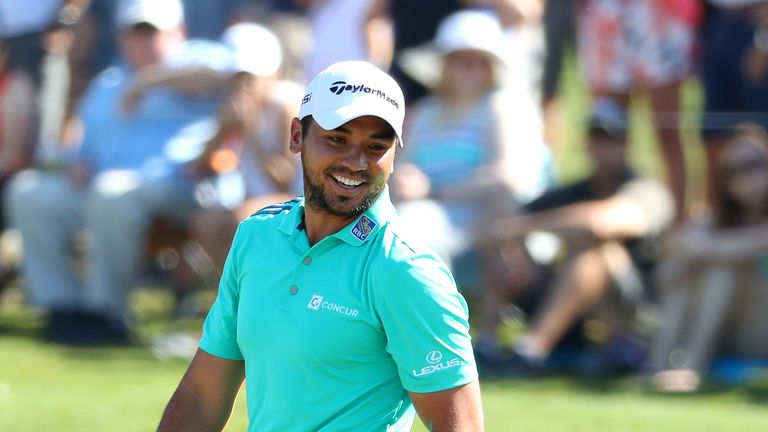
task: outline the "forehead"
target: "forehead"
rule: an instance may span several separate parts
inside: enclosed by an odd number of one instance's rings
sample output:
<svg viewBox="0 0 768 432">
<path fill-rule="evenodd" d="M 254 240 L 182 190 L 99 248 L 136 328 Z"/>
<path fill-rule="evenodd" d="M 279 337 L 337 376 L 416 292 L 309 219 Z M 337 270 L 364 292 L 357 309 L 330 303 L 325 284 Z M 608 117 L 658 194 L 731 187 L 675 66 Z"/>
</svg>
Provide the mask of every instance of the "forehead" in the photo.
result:
<svg viewBox="0 0 768 432">
<path fill-rule="evenodd" d="M 375 116 L 363 116 L 348 121 L 333 130 L 343 132 L 370 135 L 375 135 L 383 137 L 388 137 L 395 138 L 395 133 L 393 128 L 384 120 Z M 319 130 L 325 130 L 317 122 L 313 122 Z"/>
<path fill-rule="evenodd" d="M 446 55 L 447 58 L 453 60 L 461 60 L 484 61 L 491 62 L 491 56 L 487 53 L 483 51 L 474 49 L 464 49 L 462 50 L 452 51 Z"/>
</svg>

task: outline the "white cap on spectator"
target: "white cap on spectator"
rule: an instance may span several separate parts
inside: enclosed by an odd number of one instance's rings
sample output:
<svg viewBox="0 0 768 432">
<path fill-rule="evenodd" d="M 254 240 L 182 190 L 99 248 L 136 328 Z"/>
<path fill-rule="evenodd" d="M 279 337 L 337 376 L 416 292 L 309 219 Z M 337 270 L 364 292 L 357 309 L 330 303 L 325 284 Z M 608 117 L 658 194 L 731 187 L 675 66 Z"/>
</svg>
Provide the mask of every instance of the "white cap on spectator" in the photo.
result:
<svg viewBox="0 0 768 432">
<path fill-rule="evenodd" d="M 270 76 L 277 73 L 282 63 L 283 55 L 279 40 L 271 31 L 261 25 L 250 23 L 239 23 L 228 28 L 222 36 L 222 42 L 232 51 L 232 73 L 245 72 L 260 76 Z"/>
<path fill-rule="evenodd" d="M 324 130 L 332 130 L 351 120 L 364 116 L 375 116 L 384 120 L 393 128 L 400 146 L 402 146 L 402 129 L 405 111 L 404 97 L 401 89 L 393 78 L 375 66 L 365 61 L 343 61 L 331 65 L 313 78 L 305 93 L 299 113 L 299 120 L 311 115 Z"/>
<path fill-rule="evenodd" d="M 125 28 L 144 23 L 148 24 L 162 31 L 172 30 L 180 26 L 184 23 L 184 14 L 183 7 L 180 0 L 121 0 L 119 4 L 116 16 L 116 20 L 118 28 Z"/>
<path fill-rule="evenodd" d="M 447 16 L 438 26 L 434 40 L 430 42 L 403 52 L 398 60 L 404 71 L 421 83 L 429 87 L 433 87 L 439 83 L 441 75 L 442 57 L 453 52 L 468 50 L 473 50 L 485 53 L 492 59 L 495 70 L 497 82 L 502 79 L 509 61 L 508 51 L 513 50 L 517 47 L 511 46 L 497 17 L 491 13 L 474 10 L 463 10 Z"/>
</svg>

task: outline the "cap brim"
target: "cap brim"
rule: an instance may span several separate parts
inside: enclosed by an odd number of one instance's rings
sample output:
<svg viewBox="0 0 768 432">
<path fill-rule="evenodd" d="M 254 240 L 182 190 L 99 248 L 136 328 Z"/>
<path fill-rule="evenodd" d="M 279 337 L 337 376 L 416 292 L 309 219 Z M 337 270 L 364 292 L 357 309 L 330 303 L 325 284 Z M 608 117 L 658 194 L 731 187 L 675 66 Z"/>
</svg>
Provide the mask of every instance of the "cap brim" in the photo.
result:
<svg viewBox="0 0 768 432">
<path fill-rule="evenodd" d="M 401 134 L 390 121 L 375 112 L 363 103 L 355 103 L 357 104 L 346 105 L 336 109 L 317 112 L 312 114 L 314 121 L 321 127 L 326 130 L 333 130 L 352 120 L 365 116 L 372 116 L 380 118 L 386 122 L 394 131 L 399 146 L 403 147 L 403 142 Z"/>
</svg>

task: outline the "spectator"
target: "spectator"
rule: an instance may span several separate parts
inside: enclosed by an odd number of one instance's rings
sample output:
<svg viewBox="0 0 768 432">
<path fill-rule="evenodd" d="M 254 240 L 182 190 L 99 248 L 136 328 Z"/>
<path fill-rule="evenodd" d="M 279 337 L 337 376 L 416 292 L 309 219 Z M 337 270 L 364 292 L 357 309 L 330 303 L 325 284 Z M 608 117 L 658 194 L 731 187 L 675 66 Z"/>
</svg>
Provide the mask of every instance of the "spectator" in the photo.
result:
<svg viewBox="0 0 768 432">
<path fill-rule="evenodd" d="M 408 144 L 400 155 L 393 182 L 393 187 L 401 216 L 422 227 L 417 230 L 447 262 L 461 256 L 468 269 L 454 268 L 460 282 L 474 282 L 478 256 L 473 247 L 475 233 L 485 222 L 509 211 L 509 207 L 536 196 L 546 188 L 550 177 L 549 154 L 542 141 L 540 122 L 536 108 L 530 100 L 505 87 L 505 78 L 516 79 L 520 77 L 509 77 L 504 34 L 498 21 L 492 14 L 476 11 L 460 11 L 448 17 L 441 23 L 434 43 L 403 53 L 403 68 L 431 88 L 432 94 L 415 105 L 409 112 L 405 140 Z"/>
<path fill-rule="evenodd" d="M 696 0 L 658 1 L 635 0 L 586 0 L 578 10 L 577 33 L 578 50 L 590 90 L 594 98 L 610 98 L 621 105 L 624 110 L 628 109 L 630 96 L 640 91 L 648 93 L 655 126 L 668 181 L 676 203 L 678 220 L 683 220 L 685 213 L 686 169 L 679 131 L 680 91 L 682 81 L 692 69 L 692 56 L 697 27 L 701 13 L 701 2 Z"/>
<path fill-rule="evenodd" d="M 159 65 L 184 44 L 182 7 L 178 0 L 120 0 L 117 13 L 118 41 L 125 63 L 105 71 L 90 85 L 80 111 L 84 129 L 82 144 L 72 156 L 68 173 L 25 171 L 14 178 L 5 197 L 10 220 L 20 232 L 24 243 L 23 270 L 30 301 L 50 314 L 44 335 L 51 341 L 73 344 L 127 343 L 130 336 L 128 324 L 128 290 L 133 282 L 146 228 L 157 214 L 183 220 L 194 206 L 192 180 L 183 176 L 184 164 L 195 157 L 194 145 L 205 131 L 206 120 L 215 109 L 216 100 L 184 97 L 169 88 L 150 89 L 140 100 L 133 115 L 127 116 L 120 111 L 122 97 L 139 70 Z M 82 282 L 72 265 L 73 237 L 84 228 L 90 236 L 87 266 Z"/>
<path fill-rule="evenodd" d="M 302 190 L 302 178 L 299 174 L 299 161 L 289 150 L 287 144 L 291 121 L 298 111 L 303 92 L 299 85 L 279 78 L 282 55 L 279 41 L 269 30 L 257 24 L 241 23 L 226 29 L 223 40 L 232 51 L 236 60 L 228 84 L 228 96 L 219 110 L 217 131 L 208 143 L 198 165 L 203 172 L 215 172 L 235 169 L 231 161 L 239 161 L 239 171 L 244 187 L 244 200 L 221 199 L 216 201 L 229 205 L 211 207 L 200 211 L 193 220 L 194 235 L 209 254 L 220 271 L 238 223 L 266 205 L 289 200 Z M 232 185 L 221 184 L 222 198 L 231 191 Z"/>
<path fill-rule="evenodd" d="M 516 359 L 525 367 L 543 366 L 546 360 L 571 327 L 582 317 L 596 311 L 598 305 L 624 306 L 620 319 L 609 332 L 619 330 L 629 322 L 627 312 L 635 309 L 649 294 L 646 279 L 653 260 L 653 247 L 656 237 L 670 225 L 674 215 L 674 205 L 666 189 L 655 180 L 635 175 L 626 163 L 627 138 L 624 112 L 609 100 L 595 105 L 589 126 L 588 150 L 593 163 L 593 171 L 587 178 L 546 193 L 525 206 L 528 213 L 497 223 L 492 238 L 518 239 L 537 231 L 549 232 L 560 237 L 566 245 L 567 255 L 555 271 L 556 277 L 546 290 L 544 302 L 538 306 L 532 323 L 515 348 Z M 495 327 L 498 323 L 498 309 L 508 295 L 499 284 L 493 286 L 497 289 L 487 291 L 486 309 L 477 348 L 487 366 L 502 366 L 503 362 L 494 343 Z"/>
<path fill-rule="evenodd" d="M 768 358 L 767 321 L 765 311 L 768 300 L 766 287 L 765 258 L 768 246 L 768 137 L 762 128 L 751 123 L 738 126 L 715 159 L 715 203 L 710 216 L 704 220 L 690 221 L 667 240 L 658 274 L 662 298 L 663 313 L 658 337 L 648 368 L 656 373 L 654 382 L 659 389 L 674 391 L 694 391 L 700 382 L 700 375 L 707 372 L 712 356 L 725 355 L 764 360 Z"/>
</svg>

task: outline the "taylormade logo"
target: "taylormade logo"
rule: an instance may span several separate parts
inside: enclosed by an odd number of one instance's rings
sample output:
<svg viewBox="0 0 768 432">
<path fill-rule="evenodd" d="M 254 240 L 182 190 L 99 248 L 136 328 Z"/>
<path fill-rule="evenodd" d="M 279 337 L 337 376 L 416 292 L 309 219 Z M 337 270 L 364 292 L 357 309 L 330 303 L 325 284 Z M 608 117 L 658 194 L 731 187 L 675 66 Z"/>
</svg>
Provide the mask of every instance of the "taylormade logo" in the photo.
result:
<svg viewBox="0 0 768 432">
<path fill-rule="evenodd" d="M 364 84 L 357 85 L 353 84 L 349 84 L 344 81 L 338 81 L 331 84 L 330 91 L 337 95 L 340 95 L 346 91 L 354 93 L 361 92 L 369 94 L 373 94 L 385 100 L 399 110 L 399 103 L 395 99 L 388 97 L 384 91 L 367 86 Z"/>
</svg>

